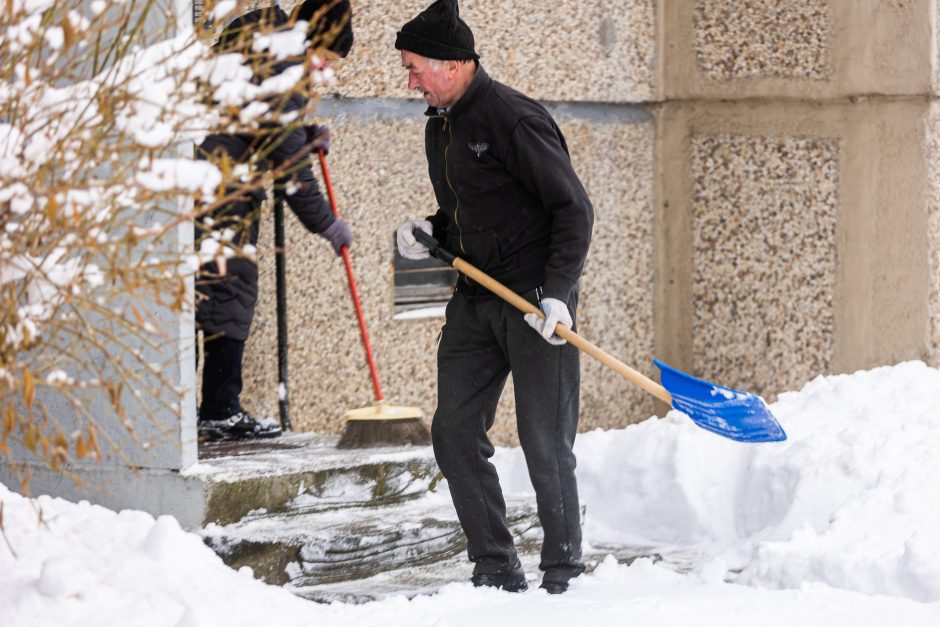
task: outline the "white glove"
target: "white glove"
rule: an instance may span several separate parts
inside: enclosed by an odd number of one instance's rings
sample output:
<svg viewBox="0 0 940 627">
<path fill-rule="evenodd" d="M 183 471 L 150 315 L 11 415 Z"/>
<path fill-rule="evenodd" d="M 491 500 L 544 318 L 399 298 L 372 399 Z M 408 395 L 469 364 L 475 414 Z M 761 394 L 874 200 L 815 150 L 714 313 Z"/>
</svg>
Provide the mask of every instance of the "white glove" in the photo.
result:
<svg viewBox="0 0 940 627">
<path fill-rule="evenodd" d="M 397 244 L 399 252 L 404 258 L 418 260 L 428 258 L 430 254 L 427 247 L 417 241 L 412 232 L 415 227 L 419 228 L 424 231 L 429 235 L 433 235 L 433 228 L 430 222 L 426 220 L 408 220 L 397 229 Z"/>
<path fill-rule="evenodd" d="M 572 324 L 572 318 L 565 303 L 555 298 L 543 298 L 541 302 L 541 308 L 545 316 L 544 320 L 533 313 L 525 314 L 524 319 L 529 325 L 542 335 L 545 340 L 553 345 L 563 345 L 567 341 L 554 334 L 555 329 L 558 324 L 571 328 Z"/>
</svg>

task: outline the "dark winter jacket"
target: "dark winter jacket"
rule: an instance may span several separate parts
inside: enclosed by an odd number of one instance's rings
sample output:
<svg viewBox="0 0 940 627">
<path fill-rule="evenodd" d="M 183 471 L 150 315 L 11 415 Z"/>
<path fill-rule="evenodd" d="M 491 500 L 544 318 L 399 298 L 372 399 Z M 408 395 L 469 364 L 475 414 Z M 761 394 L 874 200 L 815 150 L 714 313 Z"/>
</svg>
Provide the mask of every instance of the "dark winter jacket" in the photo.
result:
<svg viewBox="0 0 940 627">
<path fill-rule="evenodd" d="M 258 294 L 258 268 L 247 258 L 230 259 L 223 275 L 213 261 L 202 267 L 197 287 L 199 295 L 195 319 L 206 335 L 224 334 L 228 338 L 245 341 L 248 337 Z M 218 159 L 223 152 L 231 163 L 247 163 L 253 153 L 263 152 L 266 157 L 265 166 L 275 170 L 309 148 L 307 135 L 303 127 L 287 129 L 267 123 L 258 134 L 214 134 L 207 137 L 197 149 L 197 159 Z M 278 178 L 275 184 L 276 194 L 281 195 L 309 232 L 320 233 L 336 221 L 330 206 L 321 193 L 308 159 L 305 157 L 286 168 L 289 174 Z M 258 212 L 265 195 L 264 189 L 255 189 L 250 194 L 216 209 L 207 228 L 201 219 L 196 222 L 197 242 L 207 235 L 206 230 L 221 232 L 229 229 L 236 233 L 234 242 L 241 245 L 258 243 Z M 278 6 L 250 12 L 232 22 L 224 31 L 216 50 L 220 52 L 233 51 L 236 42 L 250 41 L 252 33 L 263 25 L 280 26 L 288 22 L 288 17 Z M 275 110 L 286 112 L 306 107 L 306 98 L 297 91 L 273 97 L 269 102 Z M 283 62 L 262 65 L 265 69 L 254 77 L 257 83 L 303 60 L 288 60 Z M 232 33 L 242 34 L 237 40 L 232 38 Z M 283 190 L 289 186 L 292 193 L 284 194 Z"/>
<path fill-rule="evenodd" d="M 537 102 L 489 77 L 482 67 L 478 67 L 475 77 L 461 99 L 445 114 L 432 107 L 427 110 L 426 143 L 429 173 L 440 209 L 430 218 L 436 239 L 445 243 L 445 247 L 519 293 L 542 286 L 544 296 L 567 301 L 580 276 L 591 239 L 594 209 L 572 166 L 563 135 L 547 111 Z M 465 293 L 485 295 L 485 289 L 462 276 L 457 288 Z"/>
<path fill-rule="evenodd" d="M 240 52 L 250 59 L 254 74 L 253 83 L 258 84 L 271 77 L 280 74 L 290 67 L 303 64 L 305 60 L 303 56 L 291 57 L 284 59 L 273 59 L 261 51 L 252 50 L 253 38 L 254 34 L 267 30 L 275 32 L 284 28 L 290 23 L 290 17 L 277 5 L 250 11 L 236 18 L 226 25 L 212 49 L 218 53 Z M 272 108 L 285 113 L 301 109 L 306 105 L 307 101 L 303 94 L 297 91 L 293 91 L 286 94 L 280 94 L 267 99 Z"/>
</svg>

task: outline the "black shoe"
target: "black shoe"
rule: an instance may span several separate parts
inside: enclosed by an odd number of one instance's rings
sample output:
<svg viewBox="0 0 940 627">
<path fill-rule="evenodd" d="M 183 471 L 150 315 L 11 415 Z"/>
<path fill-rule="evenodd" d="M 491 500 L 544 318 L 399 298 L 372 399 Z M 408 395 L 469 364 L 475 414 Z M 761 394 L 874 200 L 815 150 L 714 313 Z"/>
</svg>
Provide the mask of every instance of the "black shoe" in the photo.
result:
<svg viewBox="0 0 940 627">
<path fill-rule="evenodd" d="M 474 573 L 470 580 L 475 587 L 488 587 L 499 588 L 509 592 L 522 592 L 528 589 L 525 573 L 520 562 L 516 560 L 515 564 L 507 571 L 491 573 Z"/>
<path fill-rule="evenodd" d="M 538 588 L 546 590 L 547 594 L 553 595 L 562 594 L 566 592 L 568 588 L 568 582 L 554 581 L 543 581 Z"/>
<path fill-rule="evenodd" d="M 545 590 L 549 594 L 555 595 L 565 593 L 568 589 L 570 580 L 578 576 L 584 572 L 584 565 L 579 563 L 570 567 L 552 568 L 546 571 L 542 582 L 539 587 Z"/>
<path fill-rule="evenodd" d="M 257 421 L 246 411 L 242 410 L 224 419 L 218 420 L 202 420 L 197 423 L 199 441 L 238 440 L 245 440 L 261 438 L 272 438 L 280 436 L 282 432 L 280 425 L 275 421 L 269 419 L 262 422 Z"/>
</svg>

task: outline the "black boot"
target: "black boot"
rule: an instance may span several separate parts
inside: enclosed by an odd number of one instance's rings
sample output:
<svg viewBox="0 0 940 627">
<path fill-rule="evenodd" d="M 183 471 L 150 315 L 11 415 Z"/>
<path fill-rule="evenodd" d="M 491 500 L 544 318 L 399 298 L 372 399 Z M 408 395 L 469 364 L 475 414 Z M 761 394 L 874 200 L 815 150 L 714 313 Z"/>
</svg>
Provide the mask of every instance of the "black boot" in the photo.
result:
<svg viewBox="0 0 940 627">
<path fill-rule="evenodd" d="M 538 588 L 546 590 L 547 593 L 553 595 L 562 594 L 568 590 L 568 582 L 552 581 L 543 581 Z"/>
<path fill-rule="evenodd" d="M 546 590 L 547 593 L 553 595 L 565 593 L 568 589 L 570 580 L 580 575 L 584 570 L 583 565 L 579 564 L 577 566 L 568 568 L 553 568 L 546 571 L 539 588 Z"/>
<path fill-rule="evenodd" d="M 499 588 L 509 592 L 522 592 L 528 589 L 525 573 L 520 561 L 517 559 L 514 565 L 507 570 L 501 570 L 494 572 L 475 572 L 472 577 L 471 581 L 475 587 L 488 587 Z"/>
</svg>

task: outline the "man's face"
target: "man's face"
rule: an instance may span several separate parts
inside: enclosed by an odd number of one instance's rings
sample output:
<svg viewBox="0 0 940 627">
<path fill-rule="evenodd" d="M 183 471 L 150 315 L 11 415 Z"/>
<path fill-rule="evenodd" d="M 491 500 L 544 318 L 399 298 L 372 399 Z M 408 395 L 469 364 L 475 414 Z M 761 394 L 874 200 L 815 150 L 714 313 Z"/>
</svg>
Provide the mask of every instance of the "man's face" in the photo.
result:
<svg viewBox="0 0 940 627">
<path fill-rule="evenodd" d="M 446 108 L 452 105 L 451 92 L 454 88 L 454 78 L 447 62 L 441 62 L 436 68 L 432 66 L 429 59 L 409 51 L 401 51 L 402 65 L 409 72 L 408 85 L 409 90 L 416 90 L 421 92 L 429 106 L 440 108 Z"/>
</svg>

